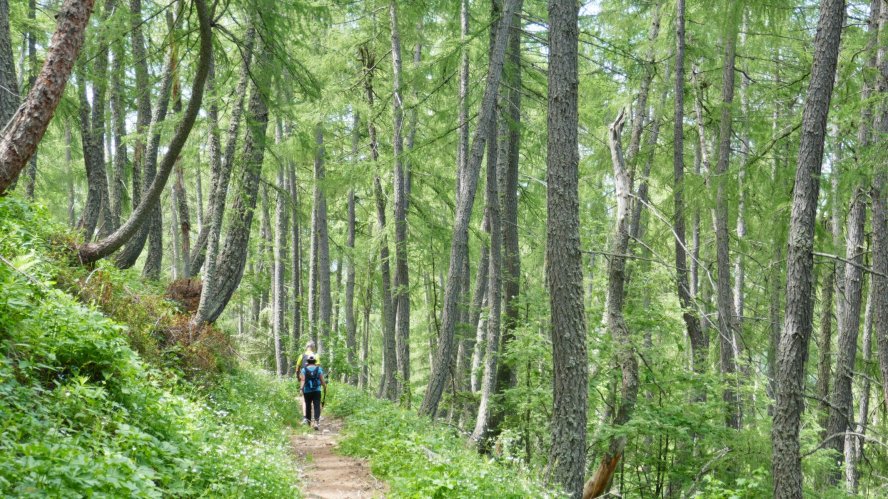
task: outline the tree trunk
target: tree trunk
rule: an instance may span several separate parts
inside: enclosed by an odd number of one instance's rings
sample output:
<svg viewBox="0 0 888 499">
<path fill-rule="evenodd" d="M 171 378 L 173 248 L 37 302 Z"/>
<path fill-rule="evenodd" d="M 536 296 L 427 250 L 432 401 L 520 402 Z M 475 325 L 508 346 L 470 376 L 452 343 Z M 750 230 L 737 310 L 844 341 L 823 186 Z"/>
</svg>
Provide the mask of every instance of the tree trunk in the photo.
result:
<svg viewBox="0 0 888 499">
<path fill-rule="evenodd" d="M 29 66 L 28 88 L 33 88 L 35 82 L 37 71 L 36 38 L 35 30 L 32 27 L 27 34 L 27 39 Z M 31 157 L 27 174 L 28 177 L 26 185 L 26 195 L 29 199 L 33 199 L 36 180 L 37 166 L 37 152 L 35 151 L 34 155 Z M 29 22 L 34 26 L 36 23 L 36 0 L 29 0 L 28 13 Z M 24 73 L 24 67 L 21 72 Z"/>
<path fill-rule="evenodd" d="M 292 225 L 291 270 L 293 302 L 292 303 L 292 347 L 291 370 L 295 370 L 297 357 L 302 351 L 300 342 L 303 328 L 303 314 L 302 309 L 304 293 L 302 283 L 302 256 L 300 230 L 300 201 L 297 188 L 296 166 L 294 161 L 288 161 L 288 186 L 290 197 Z"/>
<path fill-rule="evenodd" d="M 124 179 L 128 161 L 127 156 L 127 146 L 125 140 L 127 134 L 125 121 L 127 110 L 125 102 L 125 91 L 123 82 L 125 61 L 126 55 L 123 40 L 117 40 L 112 45 L 112 54 L 113 58 L 111 78 L 111 94 L 110 98 L 112 118 L 114 153 L 113 174 L 110 189 L 110 210 L 115 229 L 119 224 L 123 211 L 122 207 L 123 201 Z"/>
<path fill-rule="evenodd" d="M 320 184 L 324 183 L 325 173 L 324 166 L 325 154 L 323 138 L 323 128 L 320 123 L 315 126 L 315 138 L 316 152 L 314 164 L 315 186 L 314 201 L 317 212 L 317 229 L 318 300 L 319 314 L 318 351 L 324 353 L 330 340 L 331 316 L 332 312 L 329 247 L 327 219 L 327 209 L 326 196 Z"/>
<path fill-rule="evenodd" d="M 858 464 L 862 461 L 866 431 L 867 429 L 871 386 L 869 373 L 872 361 L 873 302 L 873 279 L 870 277 L 867 294 L 867 303 L 864 315 L 864 327 L 862 343 L 864 373 L 860 390 L 860 401 L 856 421 L 852 430 L 858 435 L 847 435 L 845 439 L 845 461 L 846 489 L 849 494 L 854 495 L 858 494 L 860 474 Z"/>
<path fill-rule="evenodd" d="M 508 96 L 504 100 L 503 121 L 507 128 L 507 139 L 501 144 L 502 149 L 498 154 L 499 191 L 502 216 L 502 228 L 501 233 L 503 248 L 502 279 L 503 307 L 502 336 L 500 351 L 506 354 L 515 337 L 515 331 L 519 322 L 519 300 L 521 271 L 518 226 L 518 184 L 521 125 L 521 36 L 522 28 L 519 14 L 523 6 L 523 0 L 516 6 L 516 14 L 511 21 L 505 76 L 508 88 L 503 94 Z M 501 358 L 498 366 L 495 392 L 498 394 L 517 385 L 517 374 L 512 363 Z M 503 410 L 495 407 L 489 422 L 491 435 L 496 435 L 505 416 Z"/>
<path fill-rule="evenodd" d="M 486 133 L 493 119 L 497 93 L 501 77 L 508 34 L 509 22 L 499 22 L 478 121 L 478 127 L 474 135 L 465 170 L 460 182 L 451 246 L 447 281 L 444 296 L 442 316 L 441 337 L 438 344 L 433 368 L 420 410 L 421 414 L 434 417 L 436 413 L 451 367 L 451 358 L 454 345 L 454 333 L 457 316 L 457 307 L 467 254 L 468 225 L 475 197 L 483 152 L 486 140 Z M 510 19 L 516 10 L 518 0 L 507 0 L 503 12 L 503 19 Z"/>
<path fill-rule="evenodd" d="M 213 94 L 207 114 L 209 119 L 210 141 L 211 185 L 208 212 L 211 221 L 204 225 L 195 242 L 195 246 L 191 251 L 192 261 L 188 264 L 193 273 L 199 272 L 204 265 L 213 265 L 212 258 L 206 259 L 206 254 L 217 255 L 222 222 L 224 218 L 225 203 L 240 129 L 254 51 L 255 29 L 250 25 L 246 30 L 240 52 L 242 56 L 239 79 L 235 92 L 235 98 L 227 131 L 225 148 L 223 152 L 219 135 L 219 124 L 217 100 L 219 96 Z M 208 93 L 215 94 L 215 72 L 213 63 L 207 86 Z"/>
<path fill-rule="evenodd" d="M 0 93 L 0 131 L 15 113 L 19 105 L 19 92 L 14 64 L 9 20 L 10 14 L 8 0 L 0 0 L 0 88 L 4 89 Z"/>
<path fill-rule="evenodd" d="M 608 268 L 608 283 L 606 319 L 607 326 L 617 350 L 616 355 L 622 378 L 621 399 L 614 416 L 613 425 L 618 426 L 625 425 L 630 419 L 635 408 L 639 383 L 638 364 L 629 329 L 623 315 L 625 275 L 625 256 L 628 252 L 630 211 L 631 182 L 622 152 L 621 137 L 625 110 L 621 110 L 616 120 L 610 126 L 609 138 L 616 190 L 617 205 Z M 604 493 L 622 456 L 626 443 L 626 436 L 620 435 L 611 438 L 609 445 L 594 475 L 587 483 L 584 490 L 584 497 L 598 497 Z"/>
<path fill-rule="evenodd" d="M 258 197 L 258 191 L 264 157 L 268 119 L 268 111 L 261 92 L 254 82 L 251 86 L 251 93 L 247 113 L 247 131 L 240 160 L 244 167 L 241 178 L 238 184 L 240 189 L 231 206 L 232 214 L 224 245 L 218 255 L 210 273 L 210 264 L 205 271 L 200 303 L 193 321 L 195 325 L 214 322 L 222 312 L 241 281 L 247 257 L 252 220 Z"/>
<path fill-rule="evenodd" d="M 173 166 L 189 135 L 201 106 L 205 83 L 208 71 L 212 47 L 210 21 L 204 0 L 194 0 L 200 25 L 200 46 L 199 59 L 190 94 L 191 98 L 185 111 L 168 146 L 160 166 L 147 191 L 142 197 L 140 204 L 132 213 L 127 221 L 112 234 L 100 242 L 83 244 L 79 249 L 80 260 L 85 263 L 93 262 L 110 254 L 118 249 L 131 238 L 150 214 L 152 209 L 159 211 L 159 199 Z M 152 148 L 156 155 L 155 139 L 159 134 L 152 136 Z M 151 157 L 147 163 L 151 163 Z"/>
<path fill-rule="evenodd" d="M 871 197 L 873 214 L 872 229 L 873 273 L 873 317 L 878 353 L 879 368 L 881 375 L 884 402 L 888 407 L 888 276 L 888 224 L 888 217 L 886 217 L 886 200 L 885 171 L 878 171 L 872 180 Z M 877 62 L 878 69 L 877 90 L 880 96 L 888 95 L 888 38 L 888 2 L 881 0 L 879 19 Z M 874 127 L 879 134 L 883 136 L 888 132 L 888 107 L 883 102 L 878 108 Z"/>
<path fill-rule="evenodd" d="M 65 167 L 67 174 L 67 190 L 68 204 L 67 208 L 68 222 L 69 227 L 74 227 L 76 222 L 75 205 L 74 175 L 72 167 L 72 145 L 71 126 L 70 121 L 65 120 Z"/>
<path fill-rule="evenodd" d="M 380 179 L 377 175 L 374 179 L 374 185 L 379 231 L 382 235 L 380 245 L 380 259 L 382 284 L 383 360 L 383 369 L 378 396 L 397 401 L 399 394 L 399 389 L 396 377 L 397 368 L 396 355 L 395 321 L 391 291 L 390 257 L 386 234 L 385 203 Z"/>
<path fill-rule="evenodd" d="M 176 189 L 171 184 L 169 200 L 171 204 L 170 208 L 171 216 L 171 225 L 170 230 L 173 241 L 172 250 L 172 254 L 171 277 L 173 281 L 177 280 L 181 274 L 181 265 L 180 244 L 179 235 L 176 227 L 178 224 L 177 205 L 178 203 Z"/>
<path fill-rule="evenodd" d="M 132 175 L 132 195 L 131 204 L 133 212 L 140 205 L 143 188 L 142 178 L 147 160 L 146 145 L 144 139 L 149 130 L 153 115 L 151 106 L 147 56 L 142 28 L 141 0 L 130 0 L 130 28 L 136 88 L 137 113 L 136 122 L 136 137 L 133 150 Z M 143 249 L 147 236 L 147 224 L 142 224 L 137 232 L 132 236 L 124 249 L 115 257 L 115 264 L 120 268 L 129 268 L 133 266 Z M 149 184 L 151 180 L 145 180 L 145 185 Z"/>
<path fill-rule="evenodd" d="M 836 357 L 836 367 L 834 373 L 829 415 L 826 434 L 829 439 L 826 446 L 837 451 L 840 456 L 844 456 L 845 432 L 853 430 L 852 421 L 853 407 L 852 383 L 856 359 L 860 320 L 863 275 L 862 270 L 863 263 L 866 214 L 866 199 L 862 188 L 858 186 L 854 191 L 847 227 L 847 240 L 844 295 L 840 298 L 844 303 L 844 310 L 839 322 Z M 837 484 L 841 477 L 840 469 L 843 459 L 840 458 L 829 478 L 831 484 Z"/>
<path fill-rule="evenodd" d="M 553 346 L 554 396 L 551 461 L 554 466 L 554 479 L 571 497 L 578 498 L 582 496 L 585 461 L 588 362 L 586 350 L 586 328 L 584 312 L 582 261 L 579 232 L 578 168 L 578 9 L 575 1 L 549 0 L 549 53 L 547 135 L 547 183 L 548 187 L 547 216 L 546 281 L 550 296 L 551 316 L 550 332 Z"/>
<path fill-rule="evenodd" d="M 826 437 L 829 409 L 831 366 L 833 295 L 837 264 L 833 262 L 828 267 L 822 279 L 821 290 L 821 307 L 820 326 L 818 338 L 819 347 L 818 352 L 817 380 L 816 393 L 819 400 L 818 409 L 820 413 L 818 419 L 823 431 L 822 438 Z"/>
<path fill-rule="evenodd" d="M 820 5 L 820 15 L 814 43 L 814 56 L 809 85 L 804 107 L 788 241 L 786 308 L 783 335 L 778 346 L 775 413 L 772 430 L 773 452 L 772 469 L 775 499 L 801 498 L 803 494 L 799 433 L 804 391 L 804 368 L 812 326 L 813 250 L 815 221 L 826 124 L 833 87 L 845 8 L 844 0 L 824 0 Z"/>
<path fill-rule="evenodd" d="M 718 277 L 717 282 L 718 329 L 720 341 L 720 367 L 725 379 L 725 387 L 723 397 L 726 412 L 725 417 L 726 425 L 730 428 L 737 429 L 741 428 L 741 414 L 736 388 L 738 383 L 736 378 L 737 324 L 737 313 L 734 307 L 734 297 L 730 272 L 731 266 L 729 242 L 727 184 L 731 150 L 732 120 L 732 110 L 734 94 L 734 68 L 738 27 L 738 20 L 742 15 L 743 8 L 741 2 L 733 2 L 727 24 L 723 70 L 721 114 L 719 132 L 719 146 L 714 178 L 716 183 L 716 204 L 714 215 Z"/>
<path fill-rule="evenodd" d="M 287 187 L 285 177 L 284 158 L 278 164 L 275 215 L 273 273 L 273 326 L 276 374 L 283 377 L 287 372 L 287 362 L 283 343 L 288 334 L 285 317 L 287 297 L 285 283 L 286 255 L 287 257 L 286 244 L 288 225 Z M 281 125 L 278 123 L 278 142 L 282 139 Z"/>
<path fill-rule="evenodd" d="M 684 0 L 678 0 L 676 19 L 676 52 L 674 98 L 673 147 L 673 190 L 676 276 L 677 291 L 692 352 L 692 368 L 697 374 L 705 372 L 706 345 L 699 319 L 694 311 L 693 296 L 688 280 L 687 249 L 685 235 L 684 196 L 684 132 L 683 128 L 684 116 L 684 65 L 685 43 L 684 21 L 685 7 Z M 697 260 L 697 254 L 692 255 L 693 262 Z M 696 283 L 696 275 L 694 275 L 691 283 Z M 699 242 L 695 240 L 695 249 Z M 695 239 L 699 235 L 695 232 Z"/>
<path fill-rule="evenodd" d="M 409 347 L 410 315 L 409 276 L 407 249 L 407 226 L 408 180 L 402 157 L 403 151 L 403 141 L 401 132 L 403 124 L 401 90 L 401 51 L 397 12 L 397 1 L 391 0 L 390 5 L 391 37 L 393 72 L 393 106 L 394 206 L 395 248 L 395 268 L 393 298 L 395 310 L 395 322 L 397 353 L 397 365 L 401 385 L 408 407 L 410 398 L 410 351 Z"/>
<path fill-rule="evenodd" d="M 347 210 L 347 233 L 346 250 L 347 269 L 346 274 L 345 307 L 346 350 L 348 366 L 353 367 L 357 366 L 357 347 L 356 328 L 354 312 L 354 298 L 356 277 L 355 272 L 355 225 L 356 221 L 355 208 L 355 195 L 354 188 L 350 188 L 348 193 Z M 352 134 L 352 158 L 356 166 L 359 159 L 360 125 L 360 117 L 355 113 Z M 358 370 L 349 371 L 347 382 L 353 385 L 358 385 Z"/>
</svg>

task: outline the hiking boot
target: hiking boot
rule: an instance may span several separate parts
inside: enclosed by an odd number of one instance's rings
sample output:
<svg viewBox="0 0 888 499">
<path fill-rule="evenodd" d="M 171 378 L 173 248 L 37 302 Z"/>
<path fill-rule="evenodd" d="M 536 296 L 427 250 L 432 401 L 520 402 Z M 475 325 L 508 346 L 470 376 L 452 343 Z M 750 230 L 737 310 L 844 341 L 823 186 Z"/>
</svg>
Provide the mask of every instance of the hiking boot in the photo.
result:
<svg viewBox="0 0 888 499">
<path fill-rule="evenodd" d="M 306 418 L 304 417 L 301 422 L 301 425 L 309 425 L 310 423 L 310 421 Z"/>
<path fill-rule="evenodd" d="M 313 429 L 315 430 L 319 430 L 319 420 L 315 420 L 313 424 Z"/>
</svg>

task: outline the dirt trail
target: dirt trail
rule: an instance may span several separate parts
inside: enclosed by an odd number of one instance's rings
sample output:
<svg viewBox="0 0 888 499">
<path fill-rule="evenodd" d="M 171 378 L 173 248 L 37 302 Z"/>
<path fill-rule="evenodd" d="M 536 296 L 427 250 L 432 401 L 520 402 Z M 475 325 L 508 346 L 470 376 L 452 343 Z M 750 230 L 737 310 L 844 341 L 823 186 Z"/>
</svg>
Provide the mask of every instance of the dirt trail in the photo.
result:
<svg viewBox="0 0 888 499">
<path fill-rule="evenodd" d="M 305 497 L 311 499 L 364 499 L 385 497 L 387 485 L 373 477 L 366 461 L 337 454 L 335 450 L 342 424 L 341 420 L 323 418 L 319 430 L 308 434 L 299 434 L 292 437 L 293 450 L 300 462 L 302 470 Z"/>
</svg>

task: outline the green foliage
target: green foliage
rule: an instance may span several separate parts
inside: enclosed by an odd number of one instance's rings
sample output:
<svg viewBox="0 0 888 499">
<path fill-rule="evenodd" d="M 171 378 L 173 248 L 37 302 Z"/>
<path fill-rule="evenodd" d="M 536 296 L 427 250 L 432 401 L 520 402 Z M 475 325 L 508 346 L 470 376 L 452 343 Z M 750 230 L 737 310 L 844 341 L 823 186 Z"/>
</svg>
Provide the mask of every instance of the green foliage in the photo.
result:
<svg viewBox="0 0 888 499">
<path fill-rule="evenodd" d="M 347 454 L 369 458 L 374 474 L 389 481 L 393 497 L 451 497 L 559 497 L 556 492 L 542 484 L 542 479 L 518 468 L 504 466 L 486 458 L 466 447 L 464 438 L 452 429 L 419 417 L 413 412 L 402 409 L 386 401 L 379 401 L 347 385 L 338 385 L 330 394 L 328 407 L 333 414 L 347 418 L 345 430 L 346 436 L 340 442 L 340 450 Z"/>
<path fill-rule="evenodd" d="M 227 497 L 291 497 L 297 494 L 294 469 L 287 452 L 285 424 L 294 418 L 282 395 L 293 388 L 253 373 L 234 373 L 223 379 L 210 403 L 200 400 L 172 371 L 147 365 L 128 344 L 124 326 L 50 285 L 61 264 L 50 258 L 45 237 L 53 227 L 45 221 L 45 216 L 13 197 L 0 198 L 0 233 L 5 234 L 0 249 L 4 261 L 0 268 L 0 427 L 4 436 L 0 441 L 0 496 L 81 496 L 148 497 L 209 495 Z M 255 411 L 257 403 L 269 410 Z"/>
</svg>

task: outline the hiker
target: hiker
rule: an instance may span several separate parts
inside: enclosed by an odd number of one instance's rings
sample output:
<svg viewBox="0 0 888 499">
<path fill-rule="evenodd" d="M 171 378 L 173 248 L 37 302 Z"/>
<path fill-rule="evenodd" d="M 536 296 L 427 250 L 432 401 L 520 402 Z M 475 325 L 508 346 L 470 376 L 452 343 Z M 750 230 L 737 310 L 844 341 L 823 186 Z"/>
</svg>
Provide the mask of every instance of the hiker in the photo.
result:
<svg viewBox="0 0 888 499">
<path fill-rule="evenodd" d="M 322 368 L 316 364 L 317 360 L 315 354 L 309 354 L 305 356 L 307 365 L 300 370 L 300 390 L 303 394 L 304 405 L 305 409 L 303 422 L 311 424 L 315 430 L 319 430 L 319 422 L 322 404 L 321 392 L 323 387 L 324 399 L 326 395 L 327 385 Z"/>
<path fill-rule="evenodd" d="M 320 365 L 319 355 L 315 353 L 316 344 L 313 340 L 309 340 L 306 345 L 305 351 L 297 358 L 296 367 L 296 375 L 301 379 L 302 375 L 302 371 L 307 365 L 307 356 L 314 355 L 316 360 L 316 364 Z M 304 397 L 300 397 L 300 401 L 302 409 L 302 414 L 306 415 L 306 406 Z M 308 424 L 310 421 L 304 418 L 301 424 Z"/>
</svg>

